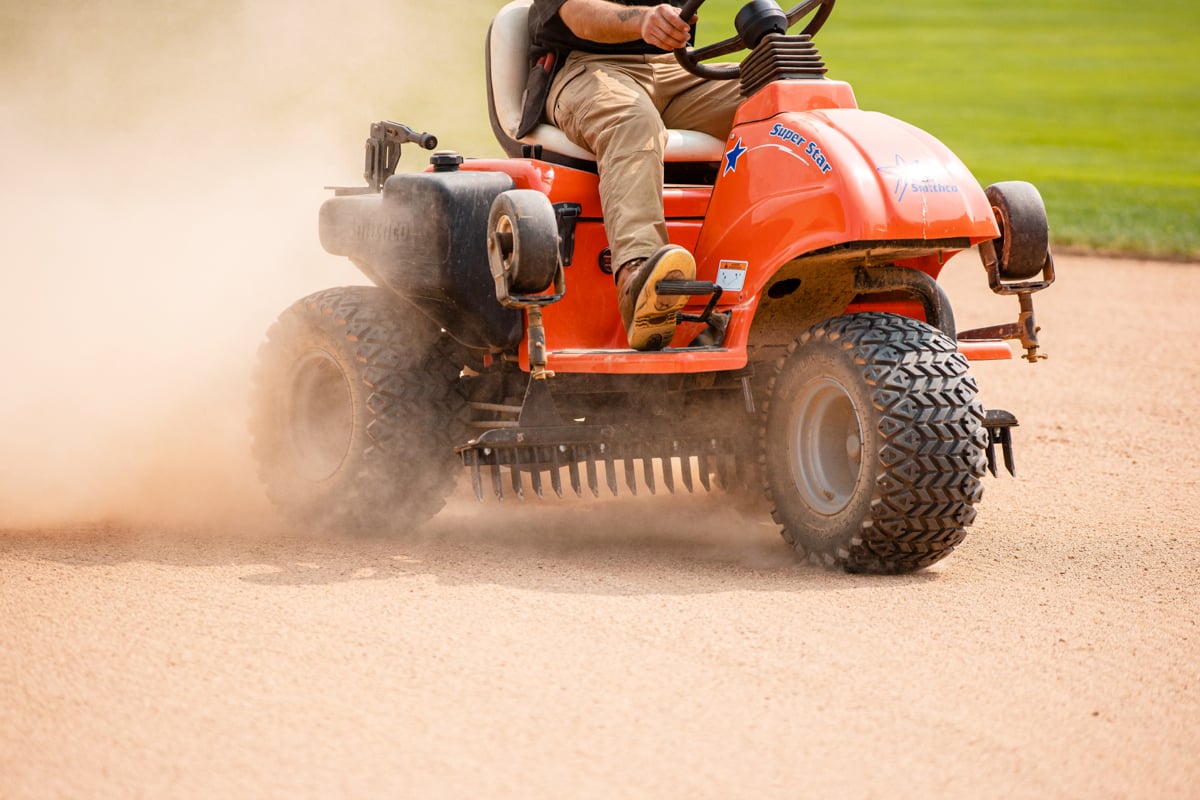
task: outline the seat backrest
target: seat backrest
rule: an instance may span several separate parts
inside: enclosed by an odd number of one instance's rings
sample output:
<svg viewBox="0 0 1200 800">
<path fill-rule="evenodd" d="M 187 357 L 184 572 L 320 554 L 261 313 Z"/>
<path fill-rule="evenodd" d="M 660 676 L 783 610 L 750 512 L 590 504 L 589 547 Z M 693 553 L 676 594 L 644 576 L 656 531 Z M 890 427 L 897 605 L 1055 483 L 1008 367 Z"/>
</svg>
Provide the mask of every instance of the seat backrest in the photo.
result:
<svg viewBox="0 0 1200 800">
<path fill-rule="evenodd" d="M 518 139 L 513 135 L 519 125 L 522 112 L 524 90 L 529 71 L 529 48 L 528 11 L 533 0 L 512 0 L 497 13 L 488 31 L 486 51 L 489 111 L 493 129 L 501 146 L 509 156 L 516 157 L 522 155 L 522 145 L 541 146 L 545 154 L 561 156 L 569 161 L 594 162 L 594 155 L 570 141 L 560 129 L 544 122 L 523 138 Z M 722 158 L 725 145 L 721 140 L 697 131 L 670 129 L 664 158 L 665 162 L 717 162 Z"/>
</svg>

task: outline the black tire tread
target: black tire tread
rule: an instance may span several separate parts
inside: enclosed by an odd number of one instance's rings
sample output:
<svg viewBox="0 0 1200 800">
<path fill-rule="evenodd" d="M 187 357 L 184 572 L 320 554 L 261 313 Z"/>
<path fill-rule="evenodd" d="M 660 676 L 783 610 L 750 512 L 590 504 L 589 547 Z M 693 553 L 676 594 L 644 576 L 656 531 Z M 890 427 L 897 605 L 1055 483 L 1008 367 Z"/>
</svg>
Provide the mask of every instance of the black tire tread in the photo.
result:
<svg viewBox="0 0 1200 800">
<path fill-rule="evenodd" d="M 949 337 L 919 321 L 895 315 L 868 313 L 826 319 L 796 339 L 778 363 L 760 419 L 760 463 L 766 463 L 766 422 L 779 374 L 788 358 L 815 339 L 825 339 L 850 352 L 869 387 L 878 418 L 880 441 L 879 464 L 868 518 L 863 521 L 861 531 L 833 550 L 810 550 L 803 531 L 791 529 L 769 484 L 765 485 L 774 520 L 782 526 L 782 536 L 801 555 L 828 566 L 840 565 L 850 572 L 903 573 L 926 567 L 947 556 L 965 537 L 965 529 L 975 518 L 975 505 L 981 498 L 985 460 L 986 433 L 982 426 L 985 411 L 975 398 L 976 386 L 965 359 Z"/>
<path fill-rule="evenodd" d="M 255 377 L 255 399 L 252 411 L 253 451 L 269 498 L 293 521 L 309 527 L 348 529 L 360 532 L 389 532 L 418 525 L 442 509 L 462 469 L 452 449 L 465 439 L 466 388 L 459 376 L 463 362 L 456 343 L 392 294 L 376 287 L 352 286 L 322 290 L 296 302 L 273 324 L 260 350 L 260 362 Z M 357 364 L 357 378 L 363 385 L 365 434 L 360 458 L 355 460 L 354 474 L 342 476 L 333 492 L 302 497 L 279 473 L 272 415 L 277 412 L 276 359 L 294 337 L 304 337 L 313 326 L 346 342 Z"/>
</svg>

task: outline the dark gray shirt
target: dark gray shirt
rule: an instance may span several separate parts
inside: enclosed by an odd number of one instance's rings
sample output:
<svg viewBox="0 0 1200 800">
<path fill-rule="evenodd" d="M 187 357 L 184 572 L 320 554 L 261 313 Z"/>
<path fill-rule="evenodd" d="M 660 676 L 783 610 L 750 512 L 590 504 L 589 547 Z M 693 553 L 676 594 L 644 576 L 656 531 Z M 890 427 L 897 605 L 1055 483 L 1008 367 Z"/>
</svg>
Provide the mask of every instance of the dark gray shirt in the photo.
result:
<svg viewBox="0 0 1200 800">
<path fill-rule="evenodd" d="M 591 53 L 608 54 L 658 54 L 666 52 L 640 39 L 619 43 L 599 43 L 577 37 L 562 20 L 557 12 L 567 0 L 534 0 L 529 13 L 529 27 L 534 59 L 547 52 L 553 52 L 564 55 L 572 50 L 580 50 Z M 611 0 L 619 4 L 630 6 L 656 6 L 663 0 Z M 685 0 L 666 0 L 678 8 L 682 8 Z"/>
</svg>

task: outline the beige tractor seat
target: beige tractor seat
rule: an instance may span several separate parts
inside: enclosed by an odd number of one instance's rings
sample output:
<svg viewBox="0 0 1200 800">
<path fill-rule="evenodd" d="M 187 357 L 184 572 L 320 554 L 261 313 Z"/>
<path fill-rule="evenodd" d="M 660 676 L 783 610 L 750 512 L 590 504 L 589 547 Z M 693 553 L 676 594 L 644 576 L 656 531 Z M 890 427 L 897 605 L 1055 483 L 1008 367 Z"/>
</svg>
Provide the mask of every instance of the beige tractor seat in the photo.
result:
<svg viewBox="0 0 1200 800">
<path fill-rule="evenodd" d="M 487 69 L 489 111 L 493 129 L 501 146 L 510 157 L 521 157 L 530 153 L 534 147 L 541 146 L 543 159 L 571 165 L 589 166 L 594 170 L 595 155 L 569 141 L 560 129 L 544 122 L 523 138 L 517 139 L 514 135 L 520 123 L 525 85 L 529 72 L 529 35 L 527 19 L 531 0 L 512 0 L 496 14 L 488 31 L 485 56 Z M 669 129 L 664 159 L 668 163 L 711 163 L 721 161 L 725 147 L 721 140 L 697 131 Z"/>
</svg>

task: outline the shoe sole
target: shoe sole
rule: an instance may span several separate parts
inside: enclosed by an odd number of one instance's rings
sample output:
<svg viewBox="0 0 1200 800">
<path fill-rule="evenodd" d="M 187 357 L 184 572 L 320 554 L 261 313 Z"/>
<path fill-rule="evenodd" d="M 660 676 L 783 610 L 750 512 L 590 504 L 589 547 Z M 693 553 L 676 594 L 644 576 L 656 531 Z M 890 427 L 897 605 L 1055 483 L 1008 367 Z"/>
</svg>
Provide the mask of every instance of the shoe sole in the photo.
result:
<svg viewBox="0 0 1200 800">
<path fill-rule="evenodd" d="M 658 283 L 663 280 L 691 281 L 695 279 L 696 267 L 693 257 L 686 249 L 679 247 L 664 251 L 653 265 L 650 274 L 646 279 L 635 305 L 633 320 L 627 334 L 630 347 L 637 350 L 659 350 L 669 345 L 675 333 L 677 312 L 687 304 L 689 298 L 685 295 L 658 295 L 656 288 Z"/>
</svg>

